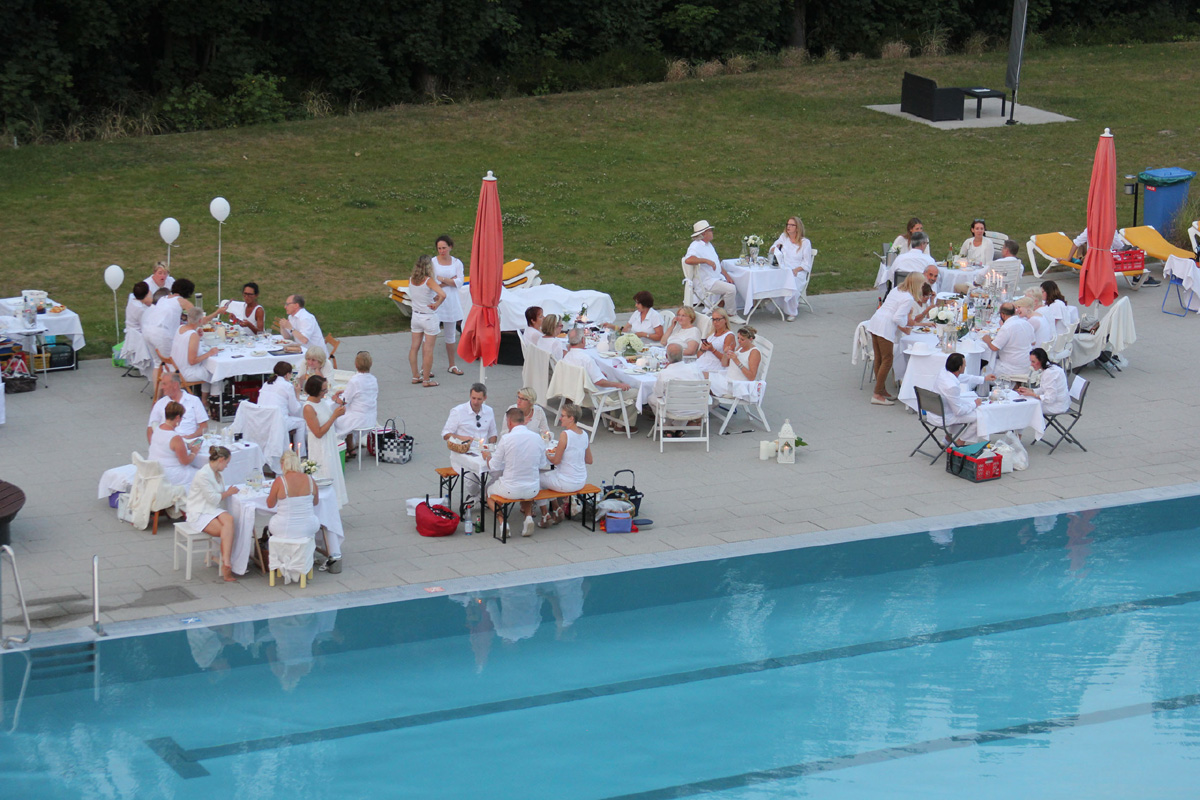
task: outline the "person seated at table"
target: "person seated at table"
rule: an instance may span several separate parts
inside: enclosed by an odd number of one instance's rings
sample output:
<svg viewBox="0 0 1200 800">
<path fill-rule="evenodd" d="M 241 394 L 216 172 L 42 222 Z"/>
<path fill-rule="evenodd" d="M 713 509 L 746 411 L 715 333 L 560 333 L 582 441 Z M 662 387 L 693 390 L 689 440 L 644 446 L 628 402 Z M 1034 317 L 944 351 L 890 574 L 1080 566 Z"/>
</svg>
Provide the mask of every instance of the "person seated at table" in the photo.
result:
<svg viewBox="0 0 1200 800">
<path fill-rule="evenodd" d="M 699 330 L 695 323 L 697 314 L 693 308 L 686 306 L 681 306 L 676 312 L 673 318 L 664 331 L 663 339 L 669 352 L 672 348 L 678 348 L 683 356 L 694 356 L 698 354 L 702 340 Z"/>
<path fill-rule="evenodd" d="M 892 244 L 891 250 L 899 254 L 904 254 L 909 252 L 912 248 L 912 238 L 915 233 L 923 233 L 923 224 L 919 218 L 913 217 L 908 222 L 906 226 L 906 232 L 895 239 Z"/>
<path fill-rule="evenodd" d="M 994 248 L 990 239 L 986 238 L 986 224 L 984 219 L 974 219 L 971 225 L 971 236 L 964 241 L 960 249 L 959 255 L 966 258 L 969 264 L 986 266 L 992 263 L 994 255 Z"/>
<path fill-rule="evenodd" d="M 1069 312 L 1066 300 L 1055 281 L 1047 280 L 1040 285 L 1043 305 L 1037 312 L 1053 324 L 1056 336 L 1066 332 L 1071 328 L 1067 320 Z"/>
<path fill-rule="evenodd" d="M 186 323 L 179 327 L 172 345 L 171 358 L 185 381 L 200 383 L 202 403 L 207 406 L 210 393 L 213 391 L 212 368 L 204 362 L 218 353 L 220 349 L 213 347 L 202 351 L 199 329 L 203 323 L 205 316 L 200 309 L 194 307 L 185 312 Z M 216 390 L 219 394 L 223 386 L 223 382 L 216 382 Z"/>
<path fill-rule="evenodd" d="M 707 379 L 695 363 L 686 363 L 682 361 L 682 354 L 678 348 L 673 349 L 669 348 L 667 352 L 668 365 L 659 372 L 656 378 L 651 401 L 656 410 L 655 413 L 661 413 L 660 408 L 665 399 L 668 385 L 671 381 L 679 380 L 690 381 L 701 381 Z M 670 431 L 668 435 L 677 437 L 683 434 L 679 431 Z M 675 420 L 667 419 L 668 424 L 675 424 Z"/>
<path fill-rule="evenodd" d="M 525 421 L 524 413 L 518 408 L 510 408 L 505 415 L 508 433 L 494 449 L 484 451 L 483 456 L 489 467 L 489 472 L 503 472 L 501 476 L 489 489 L 488 507 L 494 509 L 495 505 L 490 496 L 498 496 L 512 500 L 520 500 L 520 511 L 526 517 L 522 530 L 522 536 L 527 537 L 533 534 L 532 499 L 541 491 L 540 470 L 547 462 L 545 440 L 524 425 Z"/>
<path fill-rule="evenodd" d="M 307 379 L 313 375 L 319 375 L 328 379 L 332 378 L 333 368 L 323 347 L 314 345 L 309 347 L 305 353 L 305 359 L 299 371 L 295 385 L 295 390 L 298 398 L 300 398 Z"/>
<path fill-rule="evenodd" d="M 562 428 L 552 453 L 547 454 L 548 460 L 556 469 L 540 472 L 540 488 L 562 492 L 576 492 L 587 484 L 587 466 L 593 463 L 589 435 L 577 426 L 581 410 L 575 403 L 567 402 L 563 406 L 558 420 Z M 543 513 L 537 525 L 544 528 L 563 520 L 568 502 L 564 499 L 552 502 L 547 511 Z"/>
<path fill-rule="evenodd" d="M 727 312 L 721 308 L 713 309 L 712 319 L 713 327 L 713 333 L 701 343 L 698 356 L 694 364 L 705 375 L 711 371 L 724 370 L 728 363 L 722 363 L 722 355 L 728 347 L 736 347 L 736 337 L 729 328 L 729 320 Z"/>
<path fill-rule="evenodd" d="M 376 377 L 370 373 L 374 361 L 368 351 L 359 351 L 355 357 L 356 374 L 350 378 L 345 387 L 334 394 L 333 400 L 342 404 L 346 410 L 344 415 L 335 422 L 335 430 L 338 437 L 347 437 L 347 457 L 355 455 L 360 442 L 352 441 L 356 431 L 366 428 L 374 428 L 378 426 L 378 406 L 379 386 Z"/>
<path fill-rule="evenodd" d="M 259 288 L 256 282 L 249 282 L 244 284 L 242 291 L 244 306 L 241 316 L 228 311 L 228 302 L 224 307 L 224 312 L 230 324 L 245 328 L 252 334 L 259 334 L 263 332 L 265 327 L 265 309 L 258 304 Z"/>
<path fill-rule="evenodd" d="M 739 329 L 736 336 L 737 344 L 728 346 L 723 354 L 728 364 L 725 373 L 710 373 L 709 377 L 712 395 L 719 397 L 735 396 L 744 399 L 750 399 L 758 393 L 747 385 L 756 382 L 761 362 L 761 352 L 754 344 L 757 333 L 756 329 L 748 325 Z"/>
<path fill-rule="evenodd" d="M 154 363 L 149 346 L 145 340 L 142 328 L 143 315 L 153 304 L 149 287 L 143 280 L 135 284 L 127 300 L 124 331 L 125 345 L 122 349 L 122 356 L 128 365 L 141 371 L 148 380 L 152 380 L 151 369 Z"/>
<path fill-rule="evenodd" d="M 892 289 L 868 322 L 867 329 L 872 338 L 875 387 L 871 403 L 877 405 L 894 405 L 894 397 L 887 394 L 885 384 L 893 363 L 895 345 L 901 334 L 908 334 L 913 324 L 927 315 L 928 309 L 922 309 L 922 287 L 927 286 L 922 273 L 916 272 L 909 274 L 900 285 Z"/>
<path fill-rule="evenodd" d="M 127 300 L 125 320 L 125 332 L 133 330 L 142 335 L 142 318 L 147 309 L 153 305 L 153 301 L 148 284 L 143 281 L 135 283 Z"/>
<path fill-rule="evenodd" d="M 951 426 L 966 423 L 967 427 L 958 434 L 955 443 L 961 445 L 978 440 L 977 425 L 977 409 L 982 403 L 982 398 L 967 393 L 984 382 L 984 377 L 965 374 L 965 357 L 960 353 L 952 353 L 946 359 L 945 368 L 939 375 L 935 384 L 935 390 L 942 398 L 946 415 L 943 421 L 947 426 Z"/>
<path fill-rule="evenodd" d="M 571 330 L 568 337 L 568 350 L 560 361 L 581 367 L 596 387 L 601 388 L 615 387 L 621 390 L 623 400 L 631 418 L 636 419 L 636 413 L 632 408 L 636 401 L 636 391 L 632 391 L 631 384 L 607 379 L 596 361 L 586 351 L 586 340 L 584 332 L 577 328 Z M 623 425 L 609 423 L 609 429 L 615 432 L 625 433 Z M 630 433 L 635 433 L 639 430 L 635 425 L 630 428 Z"/>
<path fill-rule="evenodd" d="M 1064 413 L 1069 410 L 1071 400 L 1066 373 L 1061 367 L 1051 361 L 1047 352 L 1041 346 L 1031 350 L 1029 355 L 1030 365 L 1034 372 L 1041 372 L 1037 390 L 1024 386 L 1019 387 L 1015 390 L 1021 395 L 1038 398 L 1041 402 L 1044 416 Z"/>
<path fill-rule="evenodd" d="M 1035 335 L 1033 327 L 1028 321 L 1017 316 L 1015 306 L 1010 301 L 1001 305 L 999 312 L 1001 323 L 1000 330 L 994 338 L 989 334 L 985 334 L 981 340 L 993 351 L 997 353 L 992 372 L 1001 378 L 1020 379 L 1026 378 L 1028 374 L 1028 354 L 1033 347 Z"/>
<path fill-rule="evenodd" d="M 558 315 L 550 314 L 542 317 L 541 330 L 541 336 L 536 343 L 539 348 L 549 353 L 556 359 L 561 359 L 565 354 L 567 347 L 567 342 L 563 335 L 563 325 Z"/>
<path fill-rule="evenodd" d="M 278 508 L 268 525 L 271 533 L 269 548 L 271 567 L 276 569 L 282 562 L 276 558 L 275 546 L 279 543 L 313 544 L 307 551 L 307 559 L 302 552 L 298 561 L 300 566 L 307 562 L 309 569 L 295 569 L 296 577 L 309 571 L 315 549 L 315 536 L 321 525 L 314 508 L 319 504 L 319 492 L 312 477 L 303 473 L 300 455 L 290 448 L 283 453 L 280 460 L 282 474 L 276 477 L 271 486 L 266 502 L 267 508 Z M 325 571 L 336 574 L 341 572 L 341 554 L 331 554 L 324 567 Z"/>
<path fill-rule="evenodd" d="M 225 582 L 236 582 L 232 570 L 231 559 L 234 531 L 234 520 L 223 504 L 226 499 L 240 491 L 236 485 L 225 489 L 221 473 L 229 464 L 232 455 L 226 447 L 214 446 L 209 449 L 208 463 L 198 470 L 192 482 L 186 498 L 185 512 L 190 526 L 220 539 L 221 573 Z"/>
<path fill-rule="evenodd" d="M 930 294 L 934 295 L 935 300 L 938 289 L 939 274 L 939 267 L 935 264 L 930 264 L 925 267 L 922 273 L 924 277 L 926 285 L 930 288 Z"/>
<path fill-rule="evenodd" d="M 305 308 L 305 300 L 302 295 L 294 294 L 288 296 L 285 302 L 285 310 L 288 315 L 286 319 L 278 319 L 276 323 L 285 339 L 293 341 L 301 345 L 319 346 L 327 350 L 327 346 L 321 329 L 316 317 Z"/>
<path fill-rule="evenodd" d="M 634 295 L 635 310 L 631 315 L 628 323 L 620 329 L 622 333 L 632 332 L 643 339 L 661 343 L 664 333 L 664 323 L 662 315 L 654 308 L 654 299 L 651 293 L 643 290 Z M 604 323 L 603 327 L 610 329 L 617 329 L 613 323 Z"/>
<path fill-rule="evenodd" d="M 902 273 L 923 273 L 931 266 L 936 269 L 936 263 L 933 258 L 928 255 L 929 239 L 924 233 L 914 232 L 912 236 L 911 247 L 905 252 L 897 257 L 893 264 L 894 272 L 898 283 Z M 934 276 L 935 283 L 937 274 L 935 271 Z"/>
<path fill-rule="evenodd" d="M 172 290 L 175 279 L 169 275 L 169 269 L 165 263 L 161 261 L 157 261 L 154 265 L 151 275 L 144 281 L 148 286 L 152 295 L 160 289 Z"/>
<path fill-rule="evenodd" d="M 426 389 L 440 385 L 433 377 L 433 355 L 435 342 L 441 330 L 441 324 L 436 313 L 448 296 L 435 278 L 432 260 L 428 255 L 422 255 L 416 261 L 410 277 L 407 295 L 412 305 L 411 328 L 412 337 L 409 358 L 413 384 L 422 384 Z"/>
<path fill-rule="evenodd" d="M 189 487 L 200 469 L 192 463 L 201 445 L 199 438 L 187 445 L 177 429 L 185 413 L 182 404 L 170 401 L 164 409 L 165 419 L 163 423 L 153 430 L 149 445 L 148 460 L 158 461 L 162 466 L 165 479 L 168 483 L 178 486 Z"/>
<path fill-rule="evenodd" d="M 165 421 L 165 408 L 170 403 L 180 404 L 184 409 L 184 415 L 177 428 L 177 433 L 188 439 L 201 436 L 206 433 L 209 419 L 207 408 L 197 396 L 183 391 L 179 375 L 173 372 L 164 374 L 161 379 L 163 395 L 152 407 L 147 424 L 147 442 L 151 441 L 154 430 Z"/>
<path fill-rule="evenodd" d="M 806 287 L 810 278 L 813 260 L 813 252 L 810 240 L 806 238 L 804 224 L 798 216 L 792 216 L 787 219 L 784 230 L 771 246 L 769 252 L 774 253 L 778 264 L 783 268 L 791 270 L 796 279 L 797 289 L 793 294 L 783 299 L 783 310 L 787 321 L 794 321 L 798 312 L 799 295 L 802 288 Z"/>
<path fill-rule="evenodd" d="M 537 393 L 532 387 L 524 387 L 518 390 L 516 403 L 508 408 L 519 408 L 525 416 L 525 426 L 543 438 L 551 432 L 544 410 L 537 403 Z"/>
<path fill-rule="evenodd" d="M 1041 348 L 1053 342 L 1055 338 L 1054 324 L 1035 312 L 1035 303 L 1030 297 L 1020 297 L 1013 302 L 1017 315 L 1029 322 L 1034 330 L 1034 343 Z"/>
<path fill-rule="evenodd" d="M 523 340 L 529 345 L 536 346 L 543 335 L 541 329 L 543 318 L 544 317 L 543 310 L 540 306 L 530 306 L 525 310 L 526 327 L 522 332 Z"/>
<path fill-rule="evenodd" d="M 470 388 L 469 401 L 452 408 L 442 429 L 443 440 L 470 443 L 478 440 L 482 443 L 494 443 L 498 437 L 493 409 L 485 403 L 488 389 L 484 383 L 474 383 Z M 474 453 L 462 454 L 450 451 L 450 466 L 457 471 L 466 470 L 473 480 L 466 482 L 464 494 L 467 499 L 479 498 L 480 475 L 485 465 L 481 455 Z"/>
<path fill-rule="evenodd" d="M 720 297 L 718 305 L 723 307 L 728 299 L 732 304 L 736 297 L 736 290 L 731 278 L 721 265 L 717 252 L 711 243 L 714 235 L 714 228 L 705 219 L 694 223 L 692 239 L 684 258 L 684 262 L 695 267 L 693 274 L 695 284 L 705 293 Z M 734 314 L 733 322 L 740 324 L 746 321 Z"/>
<path fill-rule="evenodd" d="M 301 404 L 298 398 L 296 388 L 292 385 L 293 367 L 288 361 L 278 361 L 272 373 L 259 389 L 257 405 L 266 408 L 277 408 L 292 442 L 299 449 L 304 441 L 303 432 L 305 428 Z"/>
<path fill-rule="evenodd" d="M 338 418 L 345 414 L 345 406 L 328 398 L 329 382 L 321 375 L 312 375 L 306 380 L 305 387 L 307 398 L 301 413 L 307 425 L 307 453 L 309 459 L 316 462 L 317 469 L 313 476 L 318 479 L 327 478 L 332 480 L 339 509 L 346 505 L 348 499 L 338 444 L 339 440 L 333 428 Z"/>
<path fill-rule="evenodd" d="M 1005 287 L 1011 296 L 1016 294 L 1024 269 L 1024 264 L 1019 256 L 1019 245 L 1015 240 L 1007 239 L 1001 249 L 1001 256 L 990 263 L 990 270 L 1003 276 Z"/>
</svg>

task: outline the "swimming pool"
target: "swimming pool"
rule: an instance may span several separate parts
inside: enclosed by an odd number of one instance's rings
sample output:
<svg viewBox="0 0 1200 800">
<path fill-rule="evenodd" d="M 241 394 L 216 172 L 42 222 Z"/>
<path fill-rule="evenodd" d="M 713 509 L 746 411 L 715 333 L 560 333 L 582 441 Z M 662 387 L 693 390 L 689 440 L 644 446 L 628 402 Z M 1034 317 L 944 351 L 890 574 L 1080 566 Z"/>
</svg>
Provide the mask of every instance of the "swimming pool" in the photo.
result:
<svg viewBox="0 0 1200 800">
<path fill-rule="evenodd" d="M 1200 567 L 1200 499 L 1190 498 L 681 565 L 39 650 L 1 656 L 4 717 L 0 725 L 0 788 L 12 798 L 179 797 L 638 798 L 835 798 L 1194 797 L 1200 781 Z"/>
</svg>

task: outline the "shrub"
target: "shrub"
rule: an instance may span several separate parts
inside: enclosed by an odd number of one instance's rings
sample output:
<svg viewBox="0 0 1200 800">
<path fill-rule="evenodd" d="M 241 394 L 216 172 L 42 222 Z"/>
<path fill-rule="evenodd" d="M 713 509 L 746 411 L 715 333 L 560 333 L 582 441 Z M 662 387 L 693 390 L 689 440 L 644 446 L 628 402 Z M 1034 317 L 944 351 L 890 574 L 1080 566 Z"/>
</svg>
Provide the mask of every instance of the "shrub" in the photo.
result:
<svg viewBox="0 0 1200 800">
<path fill-rule="evenodd" d="M 792 68 L 805 65 L 811 59 L 806 48 L 796 47 L 789 47 L 782 51 L 780 58 L 780 62 L 785 67 Z"/>
<path fill-rule="evenodd" d="M 920 34 L 920 49 L 922 57 L 940 57 L 946 55 L 949 51 L 949 35 L 947 30 L 940 26 L 936 26 Z"/>
<path fill-rule="evenodd" d="M 891 41 L 884 44 L 881 50 L 880 58 L 884 60 L 896 60 L 909 58 L 911 54 L 911 49 L 908 43 L 901 41 Z"/>
<path fill-rule="evenodd" d="M 307 118 L 314 119 L 323 118 L 333 115 L 334 109 L 332 98 L 328 93 L 314 89 L 308 89 L 301 96 L 301 105 Z"/>
<path fill-rule="evenodd" d="M 234 82 L 235 90 L 227 102 L 228 113 L 227 124 L 231 126 L 240 126 L 272 122 L 281 122 L 286 120 L 290 105 L 283 96 L 280 86 L 286 79 L 266 73 L 248 73 Z"/>
<path fill-rule="evenodd" d="M 700 64 L 696 69 L 696 76 L 702 79 L 715 77 L 723 74 L 726 70 L 725 65 L 716 59 Z"/>
<path fill-rule="evenodd" d="M 215 97 L 197 82 L 183 88 L 176 88 L 170 91 L 162 102 L 160 113 L 165 122 L 176 131 L 184 132 L 200 130 L 213 127 L 220 115 Z"/>
<path fill-rule="evenodd" d="M 754 68 L 754 63 L 749 57 L 739 54 L 731 57 L 726 61 L 726 69 L 729 74 L 742 74 L 750 71 Z"/>
<path fill-rule="evenodd" d="M 864 53 L 858 52 L 853 52 L 848 55 L 847 60 L 852 61 L 860 61 L 865 59 Z"/>
<path fill-rule="evenodd" d="M 822 58 L 827 63 L 835 63 L 841 60 L 841 54 L 838 48 L 830 45 L 825 51 Z"/>
<path fill-rule="evenodd" d="M 691 76 L 691 66 L 685 59 L 676 59 L 667 62 L 667 68 L 665 78 L 667 82 L 676 82 L 685 80 Z"/>
<path fill-rule="evenodd" d="M 970 35 L 963 45 L 963 52 L 968 55 L 979 56 L 983 55 L 991 50 L 991 39 L 987 34 L 981 31 L 976 31 Z"/>
</svg>

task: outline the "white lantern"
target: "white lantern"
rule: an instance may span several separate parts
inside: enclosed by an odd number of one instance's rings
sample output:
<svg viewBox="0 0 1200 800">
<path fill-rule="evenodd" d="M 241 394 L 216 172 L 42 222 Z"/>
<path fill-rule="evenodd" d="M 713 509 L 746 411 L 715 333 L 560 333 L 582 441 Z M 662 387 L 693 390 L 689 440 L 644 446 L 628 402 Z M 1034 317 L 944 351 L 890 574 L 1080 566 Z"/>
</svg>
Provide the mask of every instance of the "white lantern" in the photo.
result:
<svg viewBox="0 0 1200 800">
<path fill-rule="evenodd" d="M 790 420 L 785 419 L 785 423 L 781 426 L 777 440 L 777 463 L 784 464 L 790 464 L 795 463 L 795 444 L 796 436 L 790 424 Z"/>
</svg>

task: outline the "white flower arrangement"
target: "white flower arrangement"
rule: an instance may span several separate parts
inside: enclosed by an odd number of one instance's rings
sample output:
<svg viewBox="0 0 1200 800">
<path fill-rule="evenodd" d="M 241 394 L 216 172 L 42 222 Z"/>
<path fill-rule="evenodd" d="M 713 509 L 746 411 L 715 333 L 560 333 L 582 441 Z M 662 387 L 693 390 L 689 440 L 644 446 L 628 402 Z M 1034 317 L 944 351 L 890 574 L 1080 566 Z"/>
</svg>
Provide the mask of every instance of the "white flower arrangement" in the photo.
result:
<svg viewBox="0 0 1200 800">
<path fill-rule="evenodd" d="M 750 235 L 743 237 L 743 243 L 749 247 L 761 247 L 763 243 L 763 239 L 757 235 Z"/>
<path fill-rule="evenodd" d="M 643 343 L 637 334 L 629 333 L 624 333 L 617 338 L 614 344 L 614 348 L 617 353 L 623 355 L 631 355 L 640 353 L 643 347 Z"/>
<path fill-rule="evenodd" d="M 956 317 L 953 309 L 947 306 L 943 306 L 934 310 L 930 315 L 932 320 L 937 323 L 946 324 L 955 321 Z"/>
<path fill-rule="evenodd" d="M 319 468 L 319 464 L 315 461 L 311 459 L 304 459 L 301 463 L 302 471 L 307 475 L 312 475 L 316 473 Z"/>
</svg>

